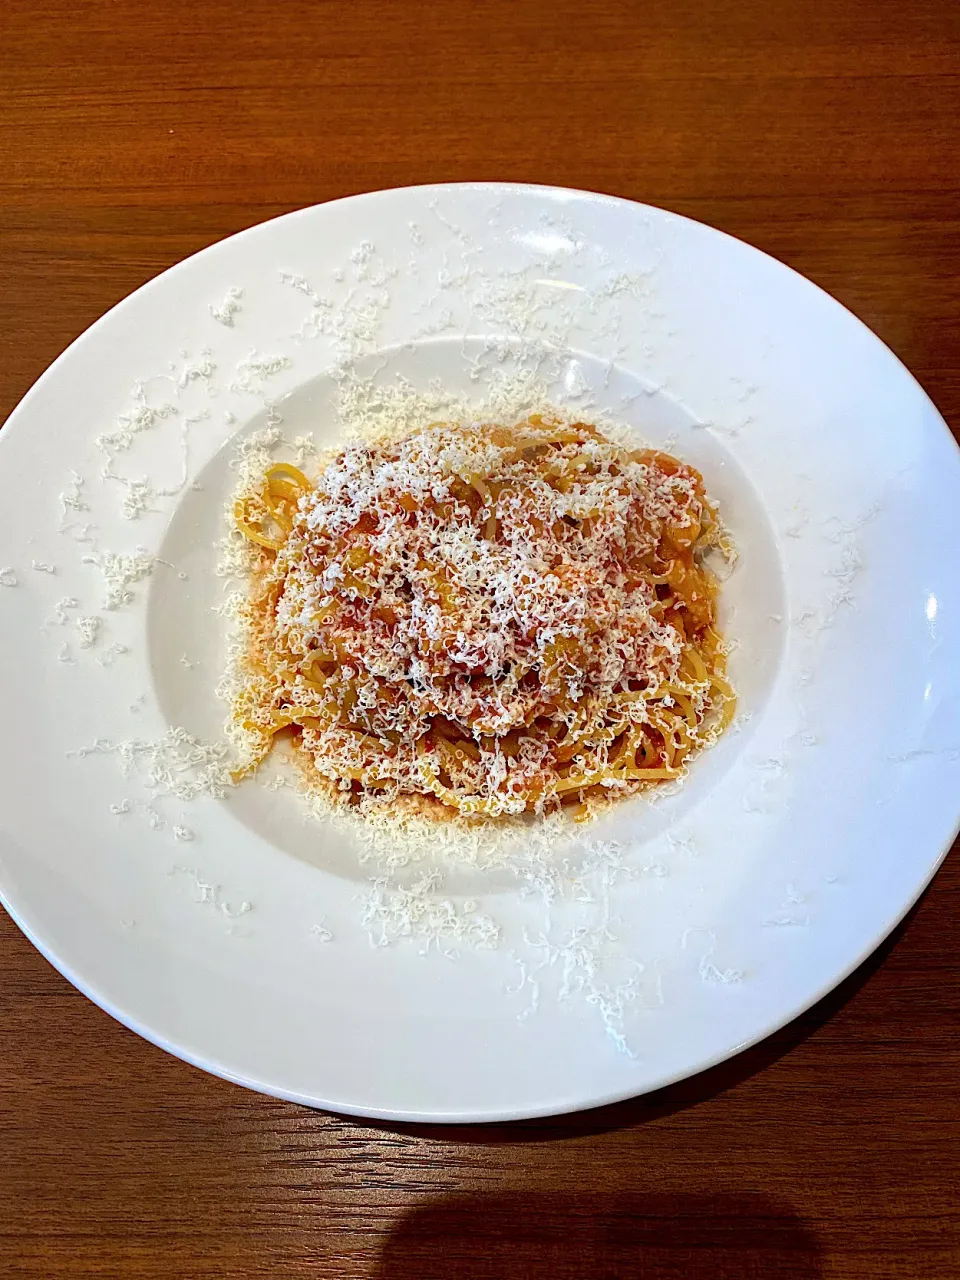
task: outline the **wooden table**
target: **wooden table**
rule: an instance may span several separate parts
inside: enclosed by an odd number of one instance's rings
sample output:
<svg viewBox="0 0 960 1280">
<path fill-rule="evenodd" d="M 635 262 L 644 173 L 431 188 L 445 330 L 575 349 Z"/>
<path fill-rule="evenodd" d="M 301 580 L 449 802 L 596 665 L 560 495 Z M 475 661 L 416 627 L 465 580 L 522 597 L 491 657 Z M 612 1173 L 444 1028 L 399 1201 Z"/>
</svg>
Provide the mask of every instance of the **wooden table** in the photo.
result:
<svg viewBox="0 0 960 1280">
<path fill-rule="evenodd" d="M 0 419 L 66 344 L 121 297 L 184 256 L 247 225 L 300 206 L 367 189 L 438 180 L 511 178 L 598 189 L 667 206 L 749 240 L 811 277 L 860 315 L 908 364 L 955 427 L 960 423 L 960 7 L 955 0 L 558 0 L 351 0 L 205 0 L 5 0 L 0 18 Z M 897 935 L 838 991 L 794 1025 L 730 1064 L 652 1097 L 574 1118 L 470 1131 L 359 1124 L 258 1097 L 191 1069 L 126 1031 L 75 992 L 2 916 L 0 931 L 0 1276 L 312 1277 L 718 1280 L 960 1278 L 960 957 L 960 861 L 952 860 Z"/>
</svg>

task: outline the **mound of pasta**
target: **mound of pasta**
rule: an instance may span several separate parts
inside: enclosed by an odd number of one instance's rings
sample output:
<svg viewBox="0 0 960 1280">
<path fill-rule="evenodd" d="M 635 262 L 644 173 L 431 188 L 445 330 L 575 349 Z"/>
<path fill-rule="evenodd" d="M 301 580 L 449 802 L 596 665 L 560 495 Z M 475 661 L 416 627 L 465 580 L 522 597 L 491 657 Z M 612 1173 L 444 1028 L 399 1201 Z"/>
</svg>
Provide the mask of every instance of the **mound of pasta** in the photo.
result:
<svg viewBox="0 0 960 1280">
<path fill-rule="evenodd" d="M 725 674 L 725 649 L 714 625 L 717 582 L 704 563 L 704 552 L 724 543 L 699 473 L 666 453 L 618 446 L 591 425 L 531 418 L 516 425 L 436 424 L 398 439 L 346 447 L 313 480 L 288 462 L 271 463 L 236 499 L 233 518 L 251 548 L 248 592 L 242 607 L 244 638 L 232 708 L 233 729 L 246 741 L 248 769 L 264 759 L 279 732 L 292 737 L 315 784 L 344 802 L 493 817 L 568 807 L 583 818 L 600 802 L 680 777 L 689 756 L 715 739 L 731 720 L 736 702 Z"/>
</svg>

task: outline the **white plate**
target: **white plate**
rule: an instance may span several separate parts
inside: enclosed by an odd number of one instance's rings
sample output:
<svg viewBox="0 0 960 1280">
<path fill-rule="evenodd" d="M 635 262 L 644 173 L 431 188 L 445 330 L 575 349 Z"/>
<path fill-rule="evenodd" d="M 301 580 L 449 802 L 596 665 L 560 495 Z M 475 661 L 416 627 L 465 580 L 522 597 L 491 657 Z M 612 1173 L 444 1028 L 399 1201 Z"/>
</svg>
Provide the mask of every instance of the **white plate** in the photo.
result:
<svg viewBox="0 0 960 1280">
<path fill-rule="evenodd" d="M 0 560 L 20 585 L 0 588 L 3 637 L 0 850 L 3 902 L 29 937 L 76 986 L 138 1033 L 205 1069 L 271 1094 L 351 1113 L 408 1119 L 487 1120 L 563 1112 L 646 1092 L 723 1059 L 791 1019 L 854 968 L 914 902 L 956 832 L 960 770 L 960 471 L 957 450 L 932 404 L 890 352 L 839 304 L 777 262 L 711 229 L 655 209 L 585 193 L 504 184 L 385 191 L 305 210 L 237 235 L 167 272 L 108 313 L 59 358 L 17 409 L 0 436 Z M 301 819 L 294 796 L 247 783 L 227 799 L 156 800 L 140 775 L 123 778 L 115 752 L 75 753 L 98 740 L 157 739 L 174 723 L 209 739 L 223 714 L 213 695 L 221 642 L 215 543 L 230 479 L 231 440 L 279 413 L 285 430 L 336 438 L 337 370 L 352 361 L 387 385 L 400 373 L 423 392 L 433 378 L 476 402 L 514 372 L 536 365 L 555 397 L 587 418 L 604 410 L 702 467 L 740 544 L 741 562 L 724 595 L 744 722 L 695 767 L 677 798 L 625 805 L 557 857 L 552 906 L 512 875 L 449 868 L 414 936 L 395 938 L 397 897 L 423 869 L 381 872 L 349 832 Z M 103 575 L 85 556 L 140 548 L 162 560 L 119 609 L 103 608 Z M 94 441 L 117 426 L 145 426 L 114 460 L 116 471 L 172 491 L 133 519 L 137 491 L 99 476 L 106 457 Z M 137 379 L 150 406 L 169 401 L 176 412 L 135 420 Z M 93 645 L 81 647 L 79 617 L 101 619 Z"/>
</svg>

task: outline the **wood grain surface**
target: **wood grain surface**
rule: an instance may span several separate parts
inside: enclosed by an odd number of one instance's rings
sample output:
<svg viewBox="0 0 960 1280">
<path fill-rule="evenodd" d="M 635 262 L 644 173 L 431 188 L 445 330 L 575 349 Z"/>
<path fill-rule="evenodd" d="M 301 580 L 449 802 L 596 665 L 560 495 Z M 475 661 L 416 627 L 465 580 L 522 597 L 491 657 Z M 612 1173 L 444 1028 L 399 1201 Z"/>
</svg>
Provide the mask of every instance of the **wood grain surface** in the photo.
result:
<svg viewBox="0 0 960 1280">
<path fill-rule="evenodd" d="M 255 222 L 306 204 L 368 189 L 444 179 L 519 179 L 598 189 L 666 206 L 743 237 L 814 279 L 862 317 L 912 369 L 955 428 L 960 421 L 960 5 L 954 0 L 407 0 L 69 0 L 5 0 L 0 13 L 0 421 L 64 346 L 121 297 L 187 254 Z M 127 1032 L 72 989 L 0 913 L 0 1276 L 374 1278 L 740 1280 L 960 1277 L 960 955 L 960 870 L 954 857 L 898 933 L 851 980 L 800 1021 L 736 1061 L 655 1096 L 571 1119 L 459 1130 L 360 1124 L 269 1100 L 201 1074 Z"/>
</svg>

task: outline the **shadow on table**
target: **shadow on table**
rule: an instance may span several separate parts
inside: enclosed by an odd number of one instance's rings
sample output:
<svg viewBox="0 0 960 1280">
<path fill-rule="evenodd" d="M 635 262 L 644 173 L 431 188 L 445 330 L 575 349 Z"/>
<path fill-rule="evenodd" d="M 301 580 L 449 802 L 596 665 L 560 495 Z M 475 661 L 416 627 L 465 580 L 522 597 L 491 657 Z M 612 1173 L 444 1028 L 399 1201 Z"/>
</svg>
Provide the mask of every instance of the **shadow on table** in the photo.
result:
<svg viewBox="0 0 960 1280">
<path fill-rule="evenodd" d="M 922 898 L 894 930 L 852 974 L 806 1012 L 758 1044 L 717 1065 L 670 1086 L 630 1100 L 572 1114 L 506 1123 L 472 1124 L 423 1124 L 365 1120 L 365 1126 L 432 1139 L 487 1144 L 525 1143 L 579 1137 L 625 1128 L 661 1118 L 726 1092 L 778 1061 L 832 1019 L 881 967 L 914 918 Z"/>
<path fill-rule="evenodd" d="M 813 1280 L 823 1275 L 817 1241 L 798 1216 L 758 1194 L 702 1196 L 676 1194 L 629 1196 L 592 1193 L 577 1194 L 455 1195 L 424 1204 L 403 1218 L 388 1238 L 374 1276 L 381 1280 L 591 1280 Z"/>
</svg>

